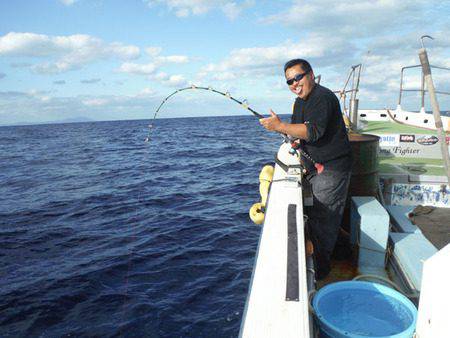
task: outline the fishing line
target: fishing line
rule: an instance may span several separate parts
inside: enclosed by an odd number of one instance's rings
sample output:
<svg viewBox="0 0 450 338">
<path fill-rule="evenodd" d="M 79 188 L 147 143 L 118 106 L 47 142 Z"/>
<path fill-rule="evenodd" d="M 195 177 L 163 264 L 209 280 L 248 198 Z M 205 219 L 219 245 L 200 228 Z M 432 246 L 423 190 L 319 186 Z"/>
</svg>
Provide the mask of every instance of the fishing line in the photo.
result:
<svg viewBox="0 0 450 338">
<path fill-rule="evenodd" d="M 211 87 L 206 87 L 191 85 L 191 86 L 175 90 L 175 91 L 162 100 L 155 112 L 152 120 L 148 127 L 148 134 L 144 142 L 150 142 L 151 138 L 151 133 L 153 129 L 153 124 L 159 112 L 166 102 L 173 96 L 183 91 L 190 90 L 203 90 L 219 94 L 233 101 L 249 111 L 258 119 L 265 118 L 264 116 L 253 109 L 249 106 L 247 100 L 241 101 L 231 96 L 229 92 L 223 92 L 215 89 Z M 323 165 L 315 161 L 310 155 L 300 148 L 296 147 L 295 149 L 304 157 L 308 160 L 314 165 L 317 170 L 319 174 L 324 170 Z M 280 133 L 286 142 L 291 143 L 294 147 L 294 144 L 297 139 L 292 138 L 285 134 Z"/>
</svg>

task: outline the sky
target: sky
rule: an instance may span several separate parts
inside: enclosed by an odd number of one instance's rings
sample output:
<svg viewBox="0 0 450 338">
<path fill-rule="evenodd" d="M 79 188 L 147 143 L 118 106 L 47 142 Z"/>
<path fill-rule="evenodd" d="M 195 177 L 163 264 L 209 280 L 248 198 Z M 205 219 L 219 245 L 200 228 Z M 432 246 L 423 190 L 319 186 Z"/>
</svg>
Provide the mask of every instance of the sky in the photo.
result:
<svg viewBox="0 0 450 338">
<path fill-rule="evenodd" d="M 342 89 L 352 65 L 363 63 L 359 96 L 359 107 L 369 109 L 396 108 L 401 66 L 419 64 L 420 35 L 429 34 L 435 39 L 425 41 L 431 65 L 450 67 L 450 2 L 427 0 L 412 1 L 404 0 L 278 1 L 176 0 L 0 0 L 0 124 L 37 123 L 83 119 L 96 120 L 150 119 L 162 99 L 177 89 L 195 84 L 229 92 L 238 99 L 247 99 L 251 107 L 266 115 L 270 108 L 281 115 L 290 113 L 294 97 L 286 85 L 283 70 L 284 63 L 293 58 L 304 58 L 311 62 L 316 76 L 321 74 L 321 84 L 333 90 Z M 161 112 L 160 117 L 173 117 L 247 114 L 242 108 L 230 101 L 207 92 L 187 91 L 173 97 Z M 450 71 L 432 70 L 436 88 L 449 91 Z M 405 86 L 412 89 L 420 84 L 420 71 L 407 71 Z M 420 101 L 415 93 L 405 95 L 403 104 L 406 109 L 419 110 Z M 438 96 L 442 110 L 450 109 L 449 97 Z"/>
</svg>

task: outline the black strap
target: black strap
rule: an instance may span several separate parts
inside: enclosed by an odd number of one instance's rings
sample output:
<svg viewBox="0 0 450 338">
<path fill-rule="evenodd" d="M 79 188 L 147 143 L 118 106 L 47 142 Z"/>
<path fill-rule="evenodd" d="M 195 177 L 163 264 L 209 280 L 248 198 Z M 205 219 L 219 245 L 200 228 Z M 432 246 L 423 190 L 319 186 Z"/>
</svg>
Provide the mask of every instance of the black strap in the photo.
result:
<svg viewBox="0 0 450 338">
<path fill-rule="evenodd" d="M 275 156 L 275 162 L 286 172 L 288 172 L 289 169 L 299 169 L 303 170 L 304 169 L 303 165 L 299 164 L 297 165 L 288 165 L 284 163 L 280 160 L 279 160 L 278 156 Z"/>
<path fill-rule="evenodd" d="M 297 204 L 288 204 L 287 223 L 287 233 L 288 237 L 287 242 L 287 273 L 286 296 L 286 301 L 299 301 L 299 279 L 298 246 L 297 225 L 296 214 Z"/>
</svg>

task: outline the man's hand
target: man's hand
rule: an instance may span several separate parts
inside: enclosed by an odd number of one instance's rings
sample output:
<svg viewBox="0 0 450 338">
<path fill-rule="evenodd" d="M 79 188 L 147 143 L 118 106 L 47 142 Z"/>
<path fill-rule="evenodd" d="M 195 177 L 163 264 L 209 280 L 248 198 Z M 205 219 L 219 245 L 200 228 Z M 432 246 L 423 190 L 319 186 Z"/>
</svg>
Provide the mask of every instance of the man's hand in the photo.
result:
<svg viewBox="0 0 450 338">
<path fill-rule="evenodd" d="M 266 129 L 270 131 L 276 131 L 280 132 L 281 130 L 282 124 L 283 124 L 279 117 L 270 109 L 270 112 L 271 116 L 267 118 L 263 118 L 259 120 L 260 124 Z"/>
</svg>

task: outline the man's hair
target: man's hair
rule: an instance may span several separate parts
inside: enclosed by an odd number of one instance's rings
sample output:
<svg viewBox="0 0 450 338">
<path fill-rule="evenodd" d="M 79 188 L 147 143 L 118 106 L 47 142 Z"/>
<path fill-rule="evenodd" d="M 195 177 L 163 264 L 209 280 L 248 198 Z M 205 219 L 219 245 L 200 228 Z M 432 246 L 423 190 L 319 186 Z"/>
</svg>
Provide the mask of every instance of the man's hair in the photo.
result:
<svg viewBox="0 0 450 338">
<path fill-rule="evenodd" d="M 309 62 L 303 59 L 293 59 L 289 61 L 284 65 L 284 72 L 286 72 L 286 70 L 293 67 L 297 65 L 300 65 L 306 74 L 313 70 Z"/>
</svg>

